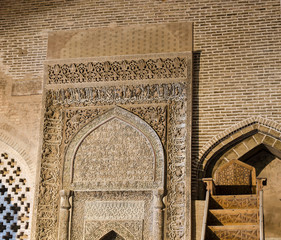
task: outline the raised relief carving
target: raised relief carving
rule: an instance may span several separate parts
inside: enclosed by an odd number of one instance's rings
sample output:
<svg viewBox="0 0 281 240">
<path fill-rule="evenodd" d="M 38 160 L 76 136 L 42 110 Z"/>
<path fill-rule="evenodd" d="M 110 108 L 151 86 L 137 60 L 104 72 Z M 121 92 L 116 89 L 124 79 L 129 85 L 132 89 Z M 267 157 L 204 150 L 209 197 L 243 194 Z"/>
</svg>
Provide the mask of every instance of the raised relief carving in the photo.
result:
<svg viewBox="0 0 281 240">
<path fill-rule="evenodd" d="M 212 230 L 214 233 L 212 237 L 222 239 L 241 239 L 254 240 L 259 239 L 259 231 L 257 228 L 253 229 L 249 228 L 251 229 L 244 229 L 240 230 L 232 229 L 234 230 L 229 229 L 225 230 Z"/>
<path fill-rule="evenodd" d="M 60 104 L 69 107 L 81 107 L 93 105 L 101 105 L 145 103 L 155 103 L 166 102 L 169 100 L 183 100 L 186 93 L 186 82 L 180 82 L 176 83 L 148 84 L 113 86 L 92 87 L 84 88 L 70 88 L 54 90 L 49 90 L 48 94 L 52 95 L 53 103 L 56 104 Z"/>
<path fill-rule="evenodd" d="M 65 112 L 66 118 L 64 134 L 65 134 L 64 139 L 64 144 L 68 144 L 71 138 L 77 133 L 80 128 L 86 124 L 91 120 L 96 117 L 100 115 L 108 109 L 95 108 L 93 109 L 67 109 Z"/>
<path fill-rule="evenodd" d="M 89 183 L 94 181 L 96 185 L 100 182 L 105 182 L 109 185 L 111 182 L 126 181 L 130 182 L 133 181 L 146 181 L 150 182 L 154 181 L 155 169 L 155 158 L 154 153 L 149 141 L 141 132 L 125 122 L 117 118 L 113 118 L 96 129 L 87 136 L 81 143 L 76 153 L 74 160 L 73 184 L 78 183 L 85 182 Z"/>
<path fill-rule="evenodd" d="M 226 169 L 226 167 L 222 169 L 218 169 L 215 175 L 215 181 L 217 185 L 228 185 L 226 186 L 235 185 L 247 185 L 251 186 L 251 185 L 256 183 L 252 181 L 253 175 L 255 175 L 255 173 L 254 168 L 249 166 L 248 168 L 247 168 L 242 165 L 232 161 L 232 164 L 228 164 Z"/>
<path fill-rule="evenodd" d="M 144 201 L 97 201 L 91 202 L 93 201 L 89 201 L 85 203 L 85 217 L 84 215 L 85 220 L 143 220 L 144 218 Z"/>
<path fill-rule="evenodd" d="M 36 239 L 47 239 L 53 240 L 57 239 L 58 233 L 58 227 L 57 225 L 58 221 L 57 217 L 54 213 L 58 212 L 58 206 L 60 183 L 60 162 L 59 158 L 60 154 L 59 147 L 61 143 L 62 139 L 62 112 L 60 107 L 53 104 L 52 98 L 50 94 L 47 94 L 46 99 L 46 108 L 44 122 L 43 141 L 40 180 L 38 198 L 37 216 L 37 220 Z"/>
<path fill-rule="evenodd" d="M 109 61 L 103 62 L 74 63 L 59 65 L 60 64 L 48 65 L 48 84 L 82 83 L 87 82 L 114 81 L 132 81 L 146 79 L 154 79 L 177 78 L 187 78 L 187 58 L 177 57 L 175 58 L 155 59 L 143 60 L 145 59 L 137 60 Z"/>
<path fill-rule="evenodd" d="M 186 226 L 188 199 L 186 181 L 186 166 L 190 163 L 186 162 L 186 120 L 187 108 L 186 101 L 188 84 L 185 79 L 190 77 L 190 72 L 186 72 L 191 60 L 187 57 L 161 58 L 141 61 L 141 59 L 127 61 L 129 68 L 120 73 L 118 67 L 114 69 L 115 60 L 104 62 L 100 65 L 86 65 L 89 69 L 85 70 L 85 63 L 71 64 L 49 64 L 49 74 L 47 81 L 47 90 L 45 91 L 46 105 L 44 120 L 44 135 L 42 151 L 41 178 L 38 198 L 36 239 L 44 239 L 53 240 L 57 239 L 58 233 L 59 189 L 74 189 L 72 221 L 70 232 L 71 240 L 90 239 L 101 239 L 112 231 L 125 239 L 161 239 L 163 235 L 163 212 L 162 193 L 164 182 L 164 153 L 162 144 L 167 145 L 167 206 L 166 235 L 167 239 L 176 240 L 184 239 L 188 234 L 189 230 Z M 129 128 L 130 136 L 145 144 L 149 141 L 155 156 L 153 177 L 150 163 L 143 166 L 145 174 L 142 179 L 140 172 L 134 172 L 133 166 L 131 175 L 124 175 L 124 181 L 120 184 L 114 180 L 114 174 L 108 175 L 90 170 L 85 176 L 90 177 L 90 172 L 100 179 L 109 179 L 109 182 L 100 181 L 100 184 L 80 182 L 84 176 L 82 172 L 72 172 L 72 162 L 76 150 L 82 164 L 82 157 L 87 156 L 86 149 L 80 151 L 77 147 L 88 134 L 97 134 L 100 127 L 109 132 L 111 128 L 125 136 L 126 132 L 121 130 L 121 126 Z M 144 201 L 144 220 L 84 220 L 85 201 Z M 111 163 L 110 169 L 116 168 L 118 162 L 115 158 L 111 161 L 102 156 L 103 161 Z M 146 158 L 151 157 L 151 149 L 147 148 L 145 152 L 140 153 Z M 159 79 L 153 83 L 141 83 L 141 79 Z M 119 81 L 123 79 L 128 82 L 109 85 L 115 81 Z M 112 145 L 113 141 L 106 142 L 102 140 L 104 150 L 107 143 Z M 138 147 L 132 149 L 128 147 L 127 151 L 137 152 Z M 151 192 L 158 189 L 161 191 L 153 196 Z M 86 87 L 79 86 L 79 82 L 87 83 Z M 100 83 L 94 86 L 88 83 L 96 81 Z M 116 65 L 121 66 L 123 61 L 118 60 Z M 123 110 L 113 107 L 117 105 L 122 106 Z M 104 137 L 101 130 L 97 136 Z M 128 155 L 129 162 L 133 162 L 132 157 Z M 81 195 L 86 196 L 81 203 Z M 99 71 L 99 66 L 101 73 L 91 76 Z M 88 142 L 94 144 L 96 140 L 92 140 Z M 71 184 L 71 175 L 75 184 Z M 69 83 L 76 83 L 72 88 Z M 64 163 L 64 169 L 61 173 L 61 168 Z M 125 181 L 132 177 L 133 181 Z M 109 121 L 106 126 L 103 121 Z M 69 85 L 63 87 L 64 82 Z M 108 116 L 115 111 L 115 115 Z"/>
<path fill-rule="evenodd" d="M 165 145 L 166 139 L 166 121 L 167 115 L 166 117 L 167 108 L 166 106 L 156 105 L 154 106 L 132 107 L 125 108 L 127 109 L 141 118 L 149 124 L 156 132 L 160 138 L 162 142 L 163 145 Z"/>
<path fill-rule="evenodd" d="M 236 224 L 238 225 L 242 223 L 255 225 L 258 222 L 259 218 L 258 212 L 255 208 L 254 210 L 240 210 L 239 212 L 231 210 L 227 211 L 222 211 L 221 213 L 217 211 L 212 210 L 209 212 L 208 221 L 209 221 L 214 225 L 218 225 L 222 224 L 225 225 L 229 224 L 228 225 L 232 224 L 232 225 Z"/>
<path fill-rule="evenodd" d="M 119 107 L 115 107 L 98 117 L 94 119 L 82 128 L 75 136 L 69 145 L 65 155 L 64 178 L 64 187 L 69 188 L 72 182 L 71 188 L 79 190 L 122 190 L 126 189 L 133 190 L 153 189 L 158 188 L 163 189 L 164 183 L 164 154 L 161 142 L 154 130 L 145 122 L 135 115 Z M 88 152 L 87 147 L 93 148 L 95 151 Z M 72 174 L 72 166 L 74 166 L 74 171 Z M 71 175 L 74 176 L 72 181 Z M 80 167 L 82 169 L 77 171 Z"/>
<path fill-rule="evenodd" d="M 245 198 L 216 198 L 216 201 L 218 204 L 220 206 L 227 209 L 248 208 L 256 208 L 258 207 L 258 203 L 257 198 L 254 198 L 249 197 Z"/>
<path fill-rule="evenodd" d="M 187 204 L 186 193 L 187 189 L 186 184 L 186 170 L 185 166 L 187 165 L 186 160 L 186 137 L 186 120 L 187 114 L 186 101 L 178 102 L 174 101 L 170 103 L 168 111 L 169 111 L 168 126 L 169 124 L 168 133 L 168 165 L 167 186 L 168 190 L 167 199 L 168 204 L 167 207 L 167 216 L 168 214 L 167 225 L 168 230 L 167 233 L 167 239 L 183 239 L 186 231 L 188 231 L 186 224 L 188 217 L 183 204 Z"/>
<path fill-rule="evenodd" d="M 107 235 L 113 231 L 119 235 L 119 239 L 132 240 L 142 240 L 141 233 L 142 222 L 140 221 L 98 221 L 100 222 L 88 221 L 90 222 L 86 222 L 85 227 L 85 233 L 84 231 L 85 240 L 100 240 L 104 239 L 103 237 Z"/>
<path fill-rule="evenodd" d="M 101 108 L 80 108 L 82 109 L 73 108 L 67 109 L 65 112 L 66 119 L 64 133 L 65 134 L 64 139 L 64 144 L 68 144 L 71 139 L 78 131 L 80 129 L 88 123 L 94 118 L 100 115 L 109 110 L 108 106 Z M 135 105 L 134 107 L 124 106 L 122 107 L 133 113 L 142 119 L 150 125 L 156 132 L 160 138 L 163 145 L 165 145 L 166 137 L 166 119 L 167 107 L 160 105 L 151 105 L 141 106 Z"/>
<path fill-rule="evenodd" d="M 135 191 L 136 192 L 128 191 L 114 191 L 98 192 L 80 191 L 78 192 L 74 192 L 73 213 L 72 219 L 73 218 L 71 230 L 71 240 L 78 240 L 82 239 L 82 236 L 87 237 L 90 239 L 98 239 L 98 240 L 112 230 L 116 231 L 119 235 L 121 233 L 119 227 L 125 227 L 135 237 L 133 238 L 139 240 L 146 239 L 150 239 L 151 235 L 151 231 L 152 219 L 150 214 L 151 210 L 151 202 L 152 196 L 151 192 Z M 114 228 L 109 226 L 113 226 L 114 222 L 118 224 Z M 102 216 L 106 218 L 106 220 L 102 220 Z M 101 207 L 105 207 L 107 209 L 102 209 Z M 125 213 L 121 213 L 123 209 Z M 98 216 L 94 216 L 96 212 Z M 98 236 L 94 238 L 93 236 Z"/>
</svg>

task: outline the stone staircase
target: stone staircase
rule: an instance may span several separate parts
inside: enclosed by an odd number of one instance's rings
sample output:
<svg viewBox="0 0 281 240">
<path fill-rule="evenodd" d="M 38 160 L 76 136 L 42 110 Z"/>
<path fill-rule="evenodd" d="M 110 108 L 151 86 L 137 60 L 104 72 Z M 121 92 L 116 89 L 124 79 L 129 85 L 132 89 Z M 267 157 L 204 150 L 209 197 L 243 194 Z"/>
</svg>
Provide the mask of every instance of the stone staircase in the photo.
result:
<svg viewBox="0 0 281 240">
<path fill-rule="evenodd" d="M 258 198 L 256 194 L 250 194 L 246 195 L 212 195 L 210 198 L 208 213 L 206 235 L 205 240 L 255 240 L 260 239 L 259 226 L 259 202 Z"/>
</svg>

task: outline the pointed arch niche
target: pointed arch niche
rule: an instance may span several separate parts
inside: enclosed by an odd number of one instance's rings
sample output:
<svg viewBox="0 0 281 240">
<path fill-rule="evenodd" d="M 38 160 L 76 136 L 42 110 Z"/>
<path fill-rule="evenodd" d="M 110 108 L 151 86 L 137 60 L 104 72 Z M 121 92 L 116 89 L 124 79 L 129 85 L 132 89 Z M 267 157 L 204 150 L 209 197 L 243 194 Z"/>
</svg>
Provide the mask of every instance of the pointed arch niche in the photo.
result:
<svg viewBox="0 0 281 240">
<path fill-rule="evenodd" d="M 105 234 L 94 239 L 100 239 L 112 230 L 117 233 L 123 233 L 125 228 L 131 234 L 119 235 L 126 239 L 142 239 L 143 224 L 149 224 L 153 226 L 154 239 L 161 239 L 163 221 L 161 196 L 164 191 L 164 153 L 161 141 L 155 131 L 144 121 L 137 116 L 119 107 L 115 107 L 94 119 L 79 130 L 70 143 L 66 152 L 63 173 L 63 189 L 61 193 L 60 230 L 60 239 L 65 239 L 69 218 L 68 208 L 70 209 L 69 197 L 72 196 L 72 228 L 70 232 L 74 234 L 79 234 L 83 231 L 84 239 L 92 239 L 93 235 Z M 116 223 L 115 229 L 104 229 L 110 222 Z M 83 220 L 83 230 L 78 225 Z M 149 219 L 149 223 L 143 223 L 144 219 Z M 136 230 L 128 230 L 128 226 Z"/>
<path fill-rule="evenodd" d="M 197 176 L 198 182 L 197 189 L 199 189 L 198 198 L 202 200 L 205 189 L 201 181 L 202 177 L 213 177 L 215 174 L 217 169 L 230 161 L 230 160 L 237 159 L 256 168 L 257 177 L 263 177 L 267 178 L 267 185 L 264 189 L 264 203 L 265 225 L 265 234 L 267 238 L 280 238 L 281 236 L 280 232 L 281 216 L 281 208 L 280 202 L 281 196 L 280 189 L 281 173 L 281 125 L 273 121 L 265 119 L 261 117 L 255 117 L 242 122 L 228 129 L 214 138 L 204 147 L 204 151 L 201 152 L 197 171 Z"/>
<path fill-rule="evenodd" d="M 108 190 L 144 190 L 163 189 L 164 185 L 164 151 L 160 139 L 154 130 L 144 121 L 137 116 L 119 107 L 115 107 L 102 115 L 96 118 L 80 130 L 70 143 L 65 156 L 63 187 L 67 189 L 70 188 L 74 190 L 99 190 L 103 191 Z M 99 163 L 96 166 L 95 160 Z"/>
</svg>

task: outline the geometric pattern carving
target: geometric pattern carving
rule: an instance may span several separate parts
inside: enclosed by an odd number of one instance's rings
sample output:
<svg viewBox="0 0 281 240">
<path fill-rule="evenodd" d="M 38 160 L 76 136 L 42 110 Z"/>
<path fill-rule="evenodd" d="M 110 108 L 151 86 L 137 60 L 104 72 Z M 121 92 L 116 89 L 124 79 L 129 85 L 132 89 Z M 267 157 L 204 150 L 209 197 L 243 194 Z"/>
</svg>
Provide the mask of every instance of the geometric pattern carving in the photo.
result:
<svg viewBox="0 0 281 240">
<path fill-rule="evenodd" d="M 211 239 L 222 239 L 241 240 L 256 240 L 260 239 L 259 236 L 259 231 L 258 227 L 246 226 L 245 228 L 239 229 L 240 228 L 234 229 L 230 229 L 226 227 L 225 227 L 222 229 L 215 229 L 215 227 L 209 227 L 212 231 L 215 237 Z"/>
<path fill-rule="evenodd" d="M 17 162 L 6 153 L 1 153 L 0 158 L 0 239 L 8 240 L 17 239 L 27 239 L 30 234 L 29 217 L 30 219 L 30 187 L 27 182 L 26 178 L 23 177 L 24 173 L 22 171 L 21 167 L 18 166 Z"/>
<path fill-rule="evenodd" d="M 233 210 L 211 210 L 209 211 L 210 215 L 208 215 L 209 220 L 208 218 L 209 225 L 218 225 L 222 224 L 223 225 L 232 224 L 234 225 L 244 223 L 250 223 L 255 224 L 258 222 L 258 218 L 259 214 L 258 215 L 258 210 L 254 209 L 252 210 L 246 209 L 248 210 L 244 210 L 238 209 L 240 210 L 235 210 L 231 209 Z"/>
<path fill-rule="evenodd" d="M 48 65 L 48 78 L 47 83 L 50 84 L 82 83 L 87 82 L 114 81 L 133 81 L 145 79 L 158 79 L 187 77 L 187 65 L 186 58 L 176 57 L 178 58 L 170 58 L 162 59 L 162 58 L 155 60 L 151 59 L 145 60 L 146 59 L 134 60 L 125 60 L 120 62 L 116 61 L 112 62 L 111 61 L 101 62 L 74 63 L 61 65 L 57 64 L 52 65 Z"/>
<path fill-rule="evenodd" d="M 206 239 L 230 239 L 245 240 L 251 239 L 255 240 L 259 239 L 259 209 L 257 203 L 258 196 L 255 194 L 250 195 L 238 195 L 216 196 L 212 196 L 210 203 L 210 208 L 208 214 L 207 231 L 207 235 Z"/>
<path fill-rule="evenodd" d="M 216 185 L 229 185 L 227 186 L 233 185 L 237 185 L 235 186 L 242 185 L 249 185 L 247 186 L 256 185 L 255 180 L 256 176 L 255 172 L 255 168 L 240 161 L 236 160 L 232 160 L 218 169 L 215 174 L 215 181 Z"/>
<path fill-rule="evenodd" d="M 235 197 L 231 196 L 212 196 L 212 199 L 214 199 L 216 203 L 214 204 L 220 206 L 220 208 L 227 209 L 238 209 L 236 208 L 243 209 L 250 209 L 257 208 L 258 206 L 258 200 L 256 196 L 249 196 L 251 195 L 243 196 L 238 196 L 236 195 Z"/>
<path fill-rule="evenodd" d="M 140 220 L 144 219 L 144 201 L 96 201 L 94 202 L 86 202 L 85 205 L 85 216 L 84 216 L 86 220 Z"/>
</svg>

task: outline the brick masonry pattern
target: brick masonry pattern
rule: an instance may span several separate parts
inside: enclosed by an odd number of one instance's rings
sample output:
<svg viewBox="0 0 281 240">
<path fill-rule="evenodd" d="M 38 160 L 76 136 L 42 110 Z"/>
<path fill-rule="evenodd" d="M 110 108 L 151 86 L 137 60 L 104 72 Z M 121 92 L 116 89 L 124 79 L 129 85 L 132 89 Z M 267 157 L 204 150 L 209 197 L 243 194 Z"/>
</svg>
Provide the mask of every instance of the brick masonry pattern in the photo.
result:
<svg viewBox="0 0 281 240">
<path fill-rule="evenodd" d="M 280 102 L 281 90 L 281 19 L 280 0 L 213 0 L 133 0 L 129 1 L 121 0 L 116 1 L 112 0 L 75 1 L 69 0 L 20 0 L 16 1 L 2 0 L 0 8 L 0 71 L 0 114 L 7 118 L 7 122 L 20 129 L 24 128 L 28 132 L 39 132 L 39 121 L 41 101 L 37 99 L 31 104 L 26 99 L 19 103 L 7 102 L 7 98 L 11 95 L 6 89 L 7 84 L 12 81 L 29 80 L 43 81 L 43 62 L 46 58 L 47 48 L 47 35 L 49 31 L 93 28 L 115 24 L 119 26 L 141 24 L 186 21 L 194 22 L 194 62 L 193 105 L 193 134 L 192 147 L 194 160 L 198 155 L 199 151 L 210 139 L 231 126 L 247 118 L 260 115 L 278 122 L 281 121 L 281 106 Z M 37 134 L 29 134 L 31 141 L 36 141 Z"/>
</svg>

